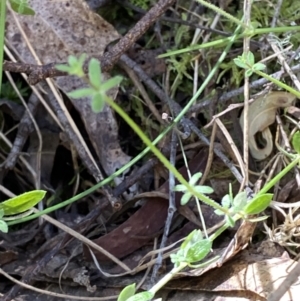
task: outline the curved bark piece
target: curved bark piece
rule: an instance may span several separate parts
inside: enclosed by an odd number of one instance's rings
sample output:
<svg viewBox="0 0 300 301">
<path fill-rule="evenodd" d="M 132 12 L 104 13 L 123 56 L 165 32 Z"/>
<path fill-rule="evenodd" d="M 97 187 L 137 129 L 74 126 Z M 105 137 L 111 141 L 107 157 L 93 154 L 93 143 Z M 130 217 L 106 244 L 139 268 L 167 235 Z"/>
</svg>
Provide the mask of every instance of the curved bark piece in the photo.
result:
<svg viewBox="0 0 300 301">
<path fill-rule="evenodd" d="M 276 91 L 260 97 L 255 100 L 249 107 L 249 149 L 254 159 L 258 160 L 262 160 L 269 156 L 273 149 L 273 138 L 269 126 L 274 123 L 277 109 L 290 106 L 296 98 L 293 94 L 281 91 Z M 266 143 L 265 148 L 259 148 L 256 142 L 255 135 L 260 131 Z M 242 130 L 244 126 L 244 112 L 243 110 L 240 120 L 240 123 Z"/>
<path fill-rule="evenodd" d="M 92 241 L 97 244 L 118 258 L 124 257 L 130 254 L 145 245 L 164 226 L 167 215 L 168 207 L 168 203 L 165 199 L 159 198 L 151 198 L 134 214 L 131 217 L 118 227 L 109 233 Z M 206 150 L 201 150 L 195 158 L 193 158 L 189 164 L 189 167 L 192 174 L 204 170 L 207 158 L 207 154 Z M 85 259 L 92 261 L 92 260 L 89 250 L 83 245 L 83 251 Z M 97 260 L 102 261 L 107 260 L 106 256 L 94 250 Z M 162 192 L 169 192 L 169 184 L 167 180 L 159 189 Z M 179 171 L 187 179 L 186 167 L 182 167 Z M 176 203 L 179 205 L 181 194 L 177 192 L 176 197 Z"/>
</svg>

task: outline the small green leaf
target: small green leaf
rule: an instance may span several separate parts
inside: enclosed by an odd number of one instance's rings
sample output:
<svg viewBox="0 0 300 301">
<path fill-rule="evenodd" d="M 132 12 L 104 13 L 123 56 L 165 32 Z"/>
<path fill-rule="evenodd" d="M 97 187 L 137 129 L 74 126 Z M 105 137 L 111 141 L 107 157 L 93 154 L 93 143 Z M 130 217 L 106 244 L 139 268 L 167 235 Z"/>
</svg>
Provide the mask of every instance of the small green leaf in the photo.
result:
<svg viewBox="0 0 300 301">
<path fill-rule="evenodd" d="M 6 222 L 2 220 L 0 220 L 0 231 L 4 233 L 7 233 L 8 231 L 8 226 Z"/>
<path fill-rule="evenodd" d="M 45 197 L 46 191 L 40 190 L 36 190 L 28 192 L 27 192 L 15 197 L 0 203 L 0 209 L 4 210 L 5 217 L 7 215 L 12 215 L 21 213 L 26 211 L 33 207 Z"/>
<path fill-rule="evenodd" d="M 253 66 L 255 62 L 255 59 L 253 53 L 250 51 L 248 51 L 247 54 L 247 60 L 246 58 L 247 63 L 251 66 Z"/>
<path fill-rule="evenodd" d="M 225 218 L 226 222 L 230 227 L 234 227 L 235 223 L 234 219 L 229 215 L 226 215 Z"/>
<path fill-rule="evenodd" d="M 232 202 L 231 198 L 229 194 L 228 194 L 223 197 L 221 202 L 222 206 L 222 207 L 227 208 L 229 208 L 230 207 Z"/>
<path fill-rule="evenodd" d="M 189 181 L 189 184 L 192 186 L 194 186 L 199 180 L 202 176 L 202 173 L 201 172 L 197 172 L 199 173 L 195 173 L 194 176 L 193 174 Z"/>
<path fill-rule="evenodd" d="M 101 87 L 102 79 L 101 70 L 99 61 L 94 58 L 92 58 L 89 62 L 88 73 L 89 71 L 89 79 L 90 81 L 92 86 L 98 91 L 99 91 Z"/>
<path fill-rule="evenodd" d="M 241 191 L 243 192 L 238 193 L 235 197 L 232 204 L 233 210 L 233 212 L 238 212 L 242 210 L 243 210 L 247 203 L 247 193 L 245 191 Z"/>
<path fill-rule="evenodd" d="M 176 191 L 183 192 L 187 190 L 186 186 L 182 184 L 179 184 L 174 187 L 174 191 Z"/>
<path fill-rule="evenodd" d="M 257 63 L 253 65 L 252 70 L 255 71 L 261 71 L 265 69 L 266 67 L 267 66 L 262 63 Z"/>
<path fill-rule="evenodd" d="M 214 213 L 219 216 L 221 216 L 225 214 L 224 212 L 219 209 L 215 209 L 217 210 L 214 210 Z"/>
<path fill-rule="evenodd" d="M 240 59 L 240 57 L 234 59 L 234 63 L 239 67 L 243 69 L 249 69 L 249 67 L 245 62 Z"/>
<path fill-rule="evenodd" d="M 243 211 L 246 215 L 250 215 L 257 214 L 265 210 L 270 204 L 272 200 L 273 196 L 273 194 L 264 194 L 253 198 L 245 207 L 243 210 Z"/>
<path fill-rule="evenodd" d="M 75 56 L 71 55 L 68 57 L 69 69 L 67 72 L 71 75 L 75 75 L 79 77 L 83 77 L 84 76 L 83 65 L 84 61 L 86 57 L 86 54 L 82 54 L 79 58 L 78 60 Z"/>
<path fill-rule="evenodd" d="M 99 93 L 98 93 L 94 95 L 92 99 L 91 105 L 93 112 L 98 113 L 102 111 L 104 107 L 105 103 L 105 101 L 103 95 Z"/>
<path fill-rule="evenodd" d="M 101 87 L 101 90 L 106 91 L 108 91 L 113 88 L 118 86 L 121 82 L 124 79 L 120 76 L 116 76 L 112 78 L 103 83 Z"/>
<path fill-rule="evenodd" d="M 297 131 L 293 136 L 292 140 L 292 144 L 295 151 L 299 154 L 300 154 L 300 131 Z"/>
<path fill-rule="evenodd" d="M 200 185 L 196 186 L 195 185 L 194 190 L 195 190 L 200 193 L 205 194 L 210 194 L 214 192 L 214 191 L 211 187 L 203 185 L 202 186 Z"/>
<path fill-rule="evenodd" d="M 126 300 L 129 301 L 146 301 L 151 300 L 154 296 L 154 294 L 153 293 L 148 291 L 144 291 L 144 292 L 139 293 L 133 296 Z"/>
<path fill-rule="evenodd" d="M 32 9 L 30 7 L 27 0 L 9 0 L 11 7 L 14 11 L 22 15 L 35 15 L 35 11 Z"/>
<path fill-rule="evenodd" d="M 0 219 L 3 218 L 4 214 L 4 210 L 2 209 L 0 209 Z"/>
<path fill-rule="evenodd" d="M 190 247 L 186 253 L 185 260 L 186 262 L 191 263 L 200 261 L 207 256 L 210 251 L 212 247 L 212 242 L 208 239 L 203 239 L 203 240 L 196 242 L 194 245 Z"/>
<path fill-rule="evenodd" d="M 60 65 L 55 65 L 55 68 L 60 71 L 67 72 L 69 72 L 72 68 L 70 66 L 62 64 L 58 64 Z"/>
<path fill-rule="evenodd" d="M 80 66 L 84 66 L 83 65 L 85 61 L 87 56 L 86 53 L 82 53 L 79 57 L 78 59 L 78 63 Z"/>
<path fill-rule="evenodd" d="M 241 58 L 242 61 L 248 63 L 247 57 L 247 53 L 245 52 L 243 52 Z"/>
<path fill-rule="evenodd" d="M 251 22 L 251 25 L 250 26 L 254 29 L 255 29 L 262 26 L 260 22 L 256 21 Z"/>
<path fill-rule="evenodd" d="M 174 254 L 170 254 L 170 258 L 172 263 L 176 266 L 179 266 L 183 261 L 184 263 L 184 250 L 182 250 L 180 249 L 177 253 Z"/>
<path fill-rule="evenodd" d="M 78 61 L 78 60 L 75 56 L 71 55 L 69 55 L 68 58 L 68 63 L 70 67 L 73 67 L 77 65 Z"/>
<path fill-rule="evenodd" d="M 121 292 L 118 297 L 117 301 L 125 301 L 127 300 L 134 295 L 136 290 L 136 286 L 134 282 L 133 284 L 126 286 Z"/>
<path fill-rule="evenodd" d="M 186 205 L 192 197 L 192 194 L 190 192 L 186 192 L 182 197 L 180 203 L 182 206 Z"/>
<path fill-rule="evenodd" d="M 72 91 L 68 93 L 68 96 L 72 98 L 77 99 L 85 97 L 90 97 L 94 95 L 95 93 L 95 91 L 91 88 L 84 88 L 80 89 L 77 90 L 73 91 Z"/>
<path fill-rule="evenodd" d="M 188 249 L 186 248 L 188 248 L 192 245 L 198 241 L 202 240 L 203 238 L 202 232 L 199 230 L 195 229 L 187 236 L 182 244 L 181 243 L 180 250 Z"/>
<path fill-rule="evenodd" d="M 253 73 L 252 69 L 249 69 L 245 71 L 245 75 L 246 77 L 250 77 Z"/>
</svg>

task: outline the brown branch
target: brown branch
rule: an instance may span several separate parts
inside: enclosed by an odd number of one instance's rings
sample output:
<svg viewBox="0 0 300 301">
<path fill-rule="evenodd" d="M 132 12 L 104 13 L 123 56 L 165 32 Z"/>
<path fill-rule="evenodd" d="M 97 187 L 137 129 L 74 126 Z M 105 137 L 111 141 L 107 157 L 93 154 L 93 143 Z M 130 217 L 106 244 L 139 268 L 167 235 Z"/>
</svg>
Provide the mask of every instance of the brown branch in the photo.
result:
<svg viewBox="0 0 300 301">
<path fill-rule="evenodd" d="M 102 56 L 94 57 L 100 61 L 102 71 L 105 72 L 109 71 L 117 62 L 121 56 L 123 54 L 133 46 L 133 45 L 149 28 L 176 0 L 159 0 L 136 24 L 133 28 L 129 30 L 127 34 L 123 37 Z M 65 72 L 58 71 L 55 67 L 56 63 L 52 63 L 45 65 L 38 65 L 19 63 L 4 61 L 3 66 L 3 70 L 18 73 L 24 73 L 28 75 L 28 80 L 29 84 L 33 85 L 44 79 L 49 77 L 66 76 Z M 87 74 L 88 62 L 85 62 L 84 66 L 84 70 Z"/>
<path fill-rule="evenodd" d="M 22 63 L 16 62 L 4 61 L 3 66 L 3 70 L 6 71 L 17 73 L 23 73 L 27 74 L 28 78 L 28 81 L 30 85 L 34 85 L 43 80 L 50 77 L 50 78 L 60 76 L 64 76 L 69 75 L 65 72 L 60 71 L 55 68 L 55 65 L 59 64 L 57 63 L 52 63 L 44 65 L 38 65 Z M 65 64 L 67 63 L 62 63 Z"/>
</svg>

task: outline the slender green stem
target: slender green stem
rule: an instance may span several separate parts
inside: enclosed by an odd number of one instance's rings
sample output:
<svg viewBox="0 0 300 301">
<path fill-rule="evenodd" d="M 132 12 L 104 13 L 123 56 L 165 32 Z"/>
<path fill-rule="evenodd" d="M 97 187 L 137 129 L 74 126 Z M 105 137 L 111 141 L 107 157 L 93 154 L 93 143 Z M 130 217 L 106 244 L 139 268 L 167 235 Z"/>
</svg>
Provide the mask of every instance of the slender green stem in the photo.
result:
<svg viewBox="0 0 300 301">
<path fill-rule="evenodd" d="M 230 20 L 240 26 L 245 27 L 245 24 L 241 21 L 233 16 L 222 9 L 216 6 L 215 5 L 204 0 L 198 0 L 196 1 L 200 3 L 204 6 L 205 6 L 210 9 L 214 11 L 218 14 L 222 15 L 229 20 Z"/>
<path fill-rule="evenodd" d="M 240 24 L 236 29 L 234 34 L 228 41 L 227 45 L 225 49 L 222 53 L 219 59 L 211 71 L 198 90 L 188 103 L 182 110 L 174 120 L 175 123 L 179 122 L 180 120 L 187 112 L 197 99 L 199 98 L 201 94 L 207 86 L 209 82 L 210 82 L 223 61 L 225 59 L 227 54 L 231 48 L 232 45 L 236 39 L 240 30 L 241 26 Z"/>
<path fill-rule="evenodd" d="M 225 224 L 221 226 L 222 227 L 217 230 L 216 231 L 216 232 L 209 237 L 210 241 L 212 241 L 212 242 L 221 234 L 227 229 L 228 229 L 229 225 L 225 222 Z"/>
<path fill-rule="evenodd" d="M 0 92 L 1 94 L 2 77 L 3 67 L 4 47 L 5 26 L 6 14 L 6 0 L 2 0 L 0 4 Z"/>
<path fill-rule="evenodd" d="M 183 262 L 181 262 L 178 267 L 175 267 L 167 274 L 156 284 L 148 291 L 152 293 L 155 295 L 161 288 L 165 286 L 165 284 L 169 282 L 177 273 L 184 269 L 187 265 L 187 263 Z"/>
<path fill-rule="evenodd" d="M 223 46 L 227 44 L 232 38 L 232 36 L 230 37 L 224 38 L 213 41 L 210 42 L 197 45 L 192 45 L 188 47 L 181 49 L 167 52 L 158 56 L 159 58 L 163 58 L 168 57 L 173 55 L 177 55 L 193 51 L 207 48 L 214 47 L 214 48 Z M 243 38 L 249 36 L 259 35 L 272 32 L 278 32 L 278 33 L 290 31 L 298 31 L 300 30 L 300 26 L 290 26 L 292 27 L 287 27 L 267 28 L 263 28 L 250 30 L 246 30 L 242 33 L 236 36 L 236 40 L 242 39 Z"/>
<path fill-rule="evenodd" d="M 292 169 L 300 162 L 300 155 L 296 155 L 295 159 L 288 165 L 278 174 L 267 183 L 264 186 L 258 193 L 257 196 L 262 195 L 268 192 L 276 183 Z"/>
<path fill-rule="evenodd" d="M 151 140 L 147 137 L 136 123 L 113 101 L 107 98 L 107 103 L 119 114 L 143 141 L 150 149 L 156 156 L 174 175 L 180 183 L 186 186 L 188 191 L 199 198 L 200 200 L 216 209 L 220 209 L 221 211 L 225 212 L 224 208 L 214 201 L 203 194 L 196 191 L 193 186 L 190 185 L 178 171 L 161 152 L 157 149 L 155 145 L 152 144 Z"/>
<path fill-rule="evenodd" d="M 254 70 L 254 72 L 262 77 L 266 78 L 267 79 L 271 82 L 272 82 L 282 88 L 288 91 L 296 96 L 298 97 L 296 98 L 300 98 L 300 92 L 287 85 L 280 81 L 263 72 Z"/>
</svg>

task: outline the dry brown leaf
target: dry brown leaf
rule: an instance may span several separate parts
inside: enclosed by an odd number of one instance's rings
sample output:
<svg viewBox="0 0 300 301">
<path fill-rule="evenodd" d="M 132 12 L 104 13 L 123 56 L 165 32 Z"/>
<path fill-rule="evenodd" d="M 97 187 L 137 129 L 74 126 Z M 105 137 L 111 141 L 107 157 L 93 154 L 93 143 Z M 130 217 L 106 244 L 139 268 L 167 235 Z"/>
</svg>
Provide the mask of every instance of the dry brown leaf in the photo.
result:
<svg viewBox="0 0 300 301">
<path fill-rule="evenodd" d="M 90 56 L 103 54 L 106 45 L 119 38 L 118 32 L 108 23 L 90 9 L 83 0 L 71 0 L 67 1 L 47 0 L 29 0 L 28 3 L 36 12 L 35 16 L 16 15 L 23 29 L 39 58 L 44 64 L 56 62 L 66 62 L 68 56 L 72 54 L 77 56 L 84 52 Z M 118 139 L 118 128 L 113 112 L 107 105 L 102 113 L 96 114 L 91 110 L 90 99 L 83 98 L 71 101 L 80 114 L 99 159 L 106 173 L 110 175 L 130 161 L 131 158 L 124 153 L 120 147 Z M 16 50 L 23 61 L 27 63 L 36 63 L 27 46 L 10 12 L 8 12 L 7 19 L 6 37 L 10 43 Z M 85 86 L 84 82 L 80 79 L 68 76 L 69 77 L 60 77 L 55 80 L 58 86 L 66 93 Z M 118 90 L 116 88 L 109 91 L 109 95 L 114 99 Z M 109 74 L 103 74 L 104 79 L 109 79 Z M 122 179 L 117 180 L 118 184 Z"/>
<path fill-rule="evenodd" d="M 296 98 L 295 96 L 289 93 L 285 92 L 278 91 L 276 92 L 272 92 L 266 95 L 260 97 L 255 100 L 249 107 L 249 149 L 253 157 L 257 160 L 262 160 L 269 156 L 273 149 L 273 142 L 272 135 L 270 131 L 269 127 L 275 120 L 276 111 L 278 108 L 289 107 Z M 262 136 L 265 140 L 266 144 L 264 148 L 259 148 L 255 139 L 255 135 L 259 132 L 262 132 Z M 243 130 L 244 126 L 244 112 L 243 110 L 240 120 L 240 124 Z"/>
<path fill-rule="evenodd" d="M 180 290 L 204 291 L 215 292 L 221 296 L 222 296 L 224 292 L 233 292 L 232 297 L 237 297 L 241 291 L 248 292 L 253 296 L 257 293 L 261 298 L 261 300 L 266 300 L 270 293 L 276 290 L 293 268 L 293 266 L 296 262 L 288 257 L 286 253 L 279 258 L 263 259 L 262 255 L 250 253 L 250 254 L 245 250 L 241 255 L 225 264 L 220 268 L 213 269 L 208 273 L 199 277 L 192 277 L 175 280 L 166 285 L 168 288 Z M 282 298 L 281 301 L 298 300 L 298 295 L 300 292 L 300 278 Z M 252 297 L 248 300 L 259 300 Z"/>
</svg>

